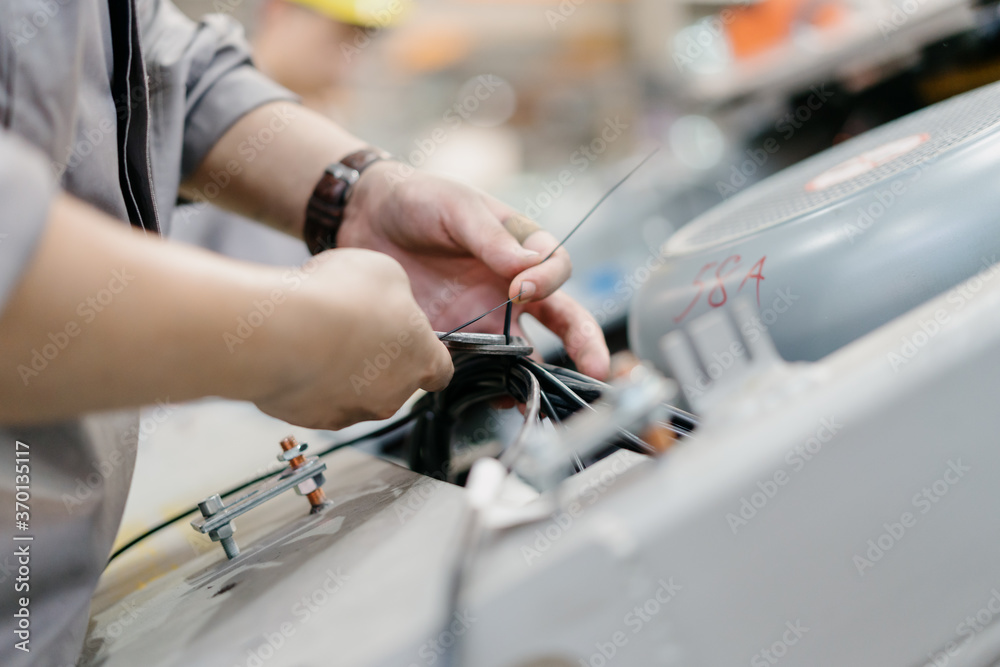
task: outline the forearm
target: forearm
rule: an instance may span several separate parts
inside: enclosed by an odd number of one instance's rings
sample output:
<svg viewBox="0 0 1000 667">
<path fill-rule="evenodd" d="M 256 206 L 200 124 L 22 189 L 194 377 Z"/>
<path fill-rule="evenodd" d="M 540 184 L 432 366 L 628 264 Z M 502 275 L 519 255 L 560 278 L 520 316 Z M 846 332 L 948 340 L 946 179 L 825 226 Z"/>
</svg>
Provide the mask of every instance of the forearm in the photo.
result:
<svg viewBox="0 0 1000 667">
<path fill-rule="evenodd" d="M 0 423 L 52 420 L 87 412 L 168 400 L 176 401 L 211 395 L 251 399 L 263 394 L 280 374 L 281 359 L 252 352 L 272 334 L 265 326 L 230 352 L 224 339 L 251 310 L 255 299 L 267 299 L 280 282 L 276 272 L 219 258 L 198 250 L 175 246 L 129 229 L 65 194 L 55 200 L 41 245 L 0 317 Z"/>
<path fill-rule="evenodd" d="M 258 108 L 245 115 L 222 136 L 196 171 L 181 187 L 181 194 L 195 201 L 209 199 L 213 204 L 267 224 L 301 239 L 307 203 L 325 168 L 331 163 L 367 145 L 320 114 L 290 102 L 276 102 Z M 219 188 L 219 181 L 227 183 Z"/>
</svg>

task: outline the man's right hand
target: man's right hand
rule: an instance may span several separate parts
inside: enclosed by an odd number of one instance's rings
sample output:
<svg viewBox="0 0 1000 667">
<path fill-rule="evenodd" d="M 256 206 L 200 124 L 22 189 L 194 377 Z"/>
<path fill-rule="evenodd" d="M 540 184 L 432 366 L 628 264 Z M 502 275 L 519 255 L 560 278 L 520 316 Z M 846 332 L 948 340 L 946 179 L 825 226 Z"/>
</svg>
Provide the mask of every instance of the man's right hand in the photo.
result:
<svg viewBox="0 0 1000 667">
<path fill-rule="evenodd" d="M 47 422 L 97 411 L 214 396 L 253 401 L 270 414 L 306 427 L 339 428 L 361 420 L 389 416 L 419 387 L 434 391 L 448 384 L 452 371 L 450 355 L 415 302 L 404 270 L 391 257 L 364 250 L 335 250 L 316 257 L 300 271 L 257 266 L 146 236 L 71 197 L 59 195 L 51 206 L 48 225 L 32 260 L 0 313 L 0 424 Z"/>
<path fill-rule="evenodd" d="M 315 428 L 338 429 L 363 420 L 389 418 L 419 388 L 434 392 L 446 387 L 454 370 L 449 352 L 436 336 L 429 321 L 413 297 L 407 275 L 399 263 L 383 254 L 364 250 L 343 249 L 325 252 L 311 260 L 301 275 L 301 288 L 289 292 L 287 301 L 275 314 L 264 345 L 281 345 L 285 351 L 271 353 L 287 360 L 283 380 L 272 391 L 254 401 L 264 412 L 289 422 Z"/>
</svg>

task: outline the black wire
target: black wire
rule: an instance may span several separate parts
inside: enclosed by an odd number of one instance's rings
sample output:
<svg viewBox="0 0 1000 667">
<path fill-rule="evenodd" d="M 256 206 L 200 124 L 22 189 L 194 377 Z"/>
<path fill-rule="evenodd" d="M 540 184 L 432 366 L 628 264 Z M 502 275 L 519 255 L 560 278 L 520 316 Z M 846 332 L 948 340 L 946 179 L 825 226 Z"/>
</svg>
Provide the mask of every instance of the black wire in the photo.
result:
<svg viewBox="0 0 1000 667">
<path fill-rule="evenodd" d="M 521 296 L 520 292 L 516 297 L 511 298 L 502 303 L 479 316 L 455 328 L 450 331 L 439 336 L 439 340 L 443 340 L 455 333 L 475 323 L 484 318 L 488 315 L 505 306 L 512 304 L 513 301 Z"/>
<path fill-rule="evenodd" d="M 545 258 L 539 264 L 548 261 L 580 228 L 607 199 L 644 165 L 660 150 L 658 146 L 604 194 L 597 202 Z M 519 293 L 518 295 L 502 303 L 472 320 L 440 336 L 438 339 L 442 340 L 475 323 L 504 306 L 508 306 L 507 323 L 505 327 L 505 333 L 508 337 L 507 344 L 509 344 L 509 325 L 510 311 L 513 301 L 517 300 L 523 294 Z"/>
<path fill-rule="evenodd" d="M 513 302 L 508 302 L 505 314 L 505 319 L 503 332 L 505 339 L 505 344 L 510 346 L 510 334 L 513 306 Z"/>
<path fill-rule="evenodd" d="M 580 405 L 581 408 L 588 408 L 593 410 L 592 406 L 581 398 L 571 389 L 567 385 L 557 378 L 543 366 L 532 360 L 528 359 L 527 362 L 535 368 L 553 384 L 559 391 L 563 393 L 569 398 Z M 617 428 L 619 434 L 630 446 L 628 448 L 639 453 L 650 454 L 657 454 L 656 450 L 650 445 L 640 438 L 624 428 Z"/>
<path fill-rule="evenodd" d="M 519 403 L 526 403 L 530 392 L 530 375 L 541 383 L 540 401 L 546 416 L 558 423 L 602 396 L 608 386 L 593 379 L 555 366 L 538 364 L 528 358 L 467 354 L 455 356 L 455 371 L 451 384 L 444 390 L 421 400 L 418 424 L 410 433 L 409 440 L 411 469 L 419 473 L 455 481 L 460 471 L 451 470 L 451 442 L 454 425 L 470 407 L 504 396 L 510 397 Z M 633 434 L 623 435 L 621 446 L 643 453 L 650 453 L 652 449 Z M 584 463 L 574 456 L 576 468 L 581 470 Z"/>
<path fill-rule="evenodd" d="M 563 246 L 607 199 L 660 150 L 658 146 L 601 197 L 598 201 L 550 253 L 543 262 L 551 258 L 559 248 Z"/>
<path fill-rule="evenodd" d="M 315 454 L 318 458 L 343 448 L 357 444 L 362 441 L 383 436 L 394 431 L 412 420 L 416 417 L 415 413 L 411 412 L 398 420 L 369 434 L 362 435 L 342 443 L 336 443 Z M 108 560 L 108 565 L 116 558 L 135 545 L 162 530 L 198 511 L 197 505 L 167 519 L 134 538 L 111 554 Z M 223 498 L 239 492 L 276 474 L 281 471 L 276 471 L 261 475 L 219 494 Z"/>
</svg>

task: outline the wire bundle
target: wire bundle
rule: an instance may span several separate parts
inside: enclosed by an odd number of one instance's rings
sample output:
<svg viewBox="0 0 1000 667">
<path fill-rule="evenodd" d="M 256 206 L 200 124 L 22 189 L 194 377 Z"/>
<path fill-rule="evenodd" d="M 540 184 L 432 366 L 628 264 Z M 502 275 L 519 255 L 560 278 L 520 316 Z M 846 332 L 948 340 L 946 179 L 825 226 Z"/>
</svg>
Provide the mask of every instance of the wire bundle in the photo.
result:
<svg viewBox="0 0 1000 667">
<path fill-rule="evenodd" d="M 454 358 L 455 371 L 451 384 L 440 392 L 428 394 L 414 406 L 416 421 L 409 437 L 409 463 L 412 470 L 441 479 L 455 480 L 456 474 L 451 468 L 452 430 L 465 411 L 497 399 L 508 397 L 525 406 L 525 426 L 500 459 L 510 466 L 528 430 L 544 417 L 560 422 L 579 410 L 587 408 L 608 389 L 608 385 L 566 368 L 536 362 L 526 357 L 461 354 Z M 633 434 L 623 431 L 619 445 L 643 453 L 652 453 L 651 447 Z M 576 460 L 577 469 L 582 469 L 582 462 Z"/>
</svg>

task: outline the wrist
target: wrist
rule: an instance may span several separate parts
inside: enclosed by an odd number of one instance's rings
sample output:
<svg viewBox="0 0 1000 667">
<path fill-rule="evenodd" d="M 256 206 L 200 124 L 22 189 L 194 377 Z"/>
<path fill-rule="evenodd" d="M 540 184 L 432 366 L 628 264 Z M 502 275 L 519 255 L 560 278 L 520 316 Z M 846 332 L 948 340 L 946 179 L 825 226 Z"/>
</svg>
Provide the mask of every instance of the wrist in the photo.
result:
<svg viewBox="0 0 1000 667">
<path fill-rule="evenodd" d="M 364 173 L 371 167 L 390 158 L 389 153 L 370 147 L 350 153 L 339 161 L 328 166 L 313 191 L 307 205 L 305 221 L 303 228 L 303 238 L 310 251 L 314 255 L 326 250 L 338 247 L 338 238 L 354 188 Z"/>
<path fill-rule="evenodd" d="M 219 311 L 226 314 L 222 323 L 223 352 L 218 355 L 224 366 L 218 373 L 218 383 L 209 393 L 233 399 L 255 401 L 282 385 L 289 370 L 290 331 L 287 325 L 291 285 L 284 281 L 280 270 L 256 266 L 232 265 L 233 270 L 220 285 Z"/>
<path fill-rule="evenodd" d="M 258 316 L 245 315 L 243 319 L 252 327 L 259 324 L 247 338 L 238 355 L 233 355 L 233 375 L 240 378 L 239 399 L 260 403 L 278 400 L 315 380 L 319 373 L 335 374 L 343 370 L 342 365 L 351 363 L 354 359 L 343 351 L 349 347 L 354 322 L 372 305 L 370 300 L 362 301 L 355 297 L 358 286 L 354 285 L 349 271 L 339 270 L 344 262 L 340 252 L 311 260 L 300 269 L 266 269 L 243 299 Z"/>
</svg>

